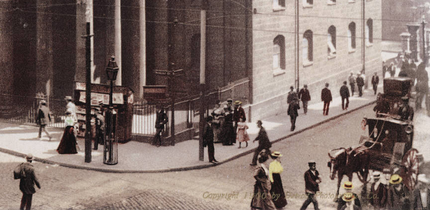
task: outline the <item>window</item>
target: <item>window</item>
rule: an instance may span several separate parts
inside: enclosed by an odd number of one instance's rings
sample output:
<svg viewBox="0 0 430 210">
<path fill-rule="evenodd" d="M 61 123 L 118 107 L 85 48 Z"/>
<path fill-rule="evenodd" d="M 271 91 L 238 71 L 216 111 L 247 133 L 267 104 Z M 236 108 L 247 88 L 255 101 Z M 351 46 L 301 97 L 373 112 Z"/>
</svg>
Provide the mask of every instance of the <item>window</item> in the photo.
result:
<svg viewBox="0 0 430 210">
<path fill-rule="evenodd" d="M 281 35 L 279 35 L 274 39 L 273 44 L 273 69 L 280 69 L 285 70 L 286 65 L 285 56 L 285 38 Z"/>
<path fill-rule="evenodd" d="M 327 0 L 327 4 L 332 5 L 336 4 L 336 0 Z"/>
<path fill-rule="evenodd" d="M 372 19 L 368 19 L 366 23 L 366 29 L 365 33 L 366 37 L 366 44 L 372 44 L 373 42 L 373 21 Z"/>
<path fill-rule="evenodd" d="M 308 6 L 313 5 L 313 0 L 303 0 L 303 6 Z"/>
<path fill-rule="evenodd" d="M 285 10 L 285 0 L 273 0 L 273 10 L 276 11 Z"/>
<path fill-rule="evenodd" d="M 330 57 L 334 57 L 336 54 L 336 27 L 334 27 L 333 25 L 329 27 L 328 32 L 328 38 L 327 42 L 328 48 L 328 56 Z"/>
<path fill-rule="evenodd" d="M 356 48 L 356 24 L 353 22 L 351 22 L 348 27 L 348 48 L 350 52 L 355 50 Z"/>
<path fill-rule="evenodd" d="M 303 35 L 302 51 L 303 55 L 303 60 L 304 64 L 308 63 L 313 61 L 313 33 L 311 30 L 307 30 Z"/>
</svg>

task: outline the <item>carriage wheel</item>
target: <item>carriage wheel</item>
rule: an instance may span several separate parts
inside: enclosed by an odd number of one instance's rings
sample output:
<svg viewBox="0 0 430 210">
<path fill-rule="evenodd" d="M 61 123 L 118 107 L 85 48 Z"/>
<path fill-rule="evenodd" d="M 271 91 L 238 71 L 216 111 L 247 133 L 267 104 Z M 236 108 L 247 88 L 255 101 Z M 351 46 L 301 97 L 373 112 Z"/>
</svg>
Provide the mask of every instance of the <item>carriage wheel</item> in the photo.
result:
<svg viewBox="0 0 430 210">
<path fill-rule="evenodd" d="M 403 182 L 408 189 L 412 191 L 417 183 L 417 180 L 419 172 L 419 161 L 417 157 L 418 151 L 415 149 L 411 149 L 403 156 L 402 165 L 402 170 L 400 175 L 403 179 Z"/>
</svg>

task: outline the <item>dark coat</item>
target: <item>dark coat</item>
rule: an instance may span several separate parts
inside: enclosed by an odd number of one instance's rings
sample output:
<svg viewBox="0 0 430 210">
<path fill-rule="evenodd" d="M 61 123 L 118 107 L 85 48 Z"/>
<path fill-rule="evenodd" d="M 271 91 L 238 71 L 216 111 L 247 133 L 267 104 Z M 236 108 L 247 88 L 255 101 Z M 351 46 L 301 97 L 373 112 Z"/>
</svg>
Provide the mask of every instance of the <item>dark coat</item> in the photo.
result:
<svg viewBox="0 0 430 210">
<path fill-rule="evenodd" d="M 241 118 L 245 119 L 243 120 L 246 121 L 246 116 L 245 112 L 243 108 L 239 106 L 236 110 L 236 107 L 234 110 L 233 117 L 233 121 L 238 122 L 239 122 Z"/>
<path fill-rule="evenodd" d="M 311 99 L 310 93 L 308 89 L 302 88 L 299 93 L 298 97 L 303 101 L 310 101 Z"/>
<path fill-rule="evenodd" d="M 310 169 L 309 170 L 305 172 L 304 176 L 305 184 L 306 193 L 317 194 L 315 193 L 319 191 L 319 184 L 316 182 L 319 178 L 320 180 L 319 173 L 316 169 L 315 171 L 315 175 L 312 173 Z"/>
<path fill-rule="evenodd" d="M 344 86 L 341 86 L 340 90 L 340 94 L 342 98 L 346 98 L 350 97 L 350 93 L 348 87 L 346 85 L 342 85 Z"/>
<path fill-rule="evenodd" d="M 258 166 L 254 174 L 254 177 L 256 181 L 254 187 L 254 192 L 253 197 L 251 201 L 251 207 L 252 209 L 275 210 L 276 208 L 272 200 L 272 197 L 270 192 L 271 188 L 271 183 L 262 166 Z"/>
<path fill-rule="evenodd" d="M 377 207 L 385 207 L 387 198 L 387 191 L 385 187 L 382 183 L 379 183 L 376 189 L 376 191 L 374 188 L 376 183 L 372 183 L 370 191 L 370 193 L 368 196 L 369 202 L 372 206 Z"/>
<path fill-rule="evenodd" d="M 364 86 L 364 80 L 362 76 L 359 76 L 356 78 L 357 86 Z"/>
<path fill-rule="evenodd" d="M 379 76 L 375 75 L 377 76 L 373 75 L 372 78 L 372 82 L 371 80 L 372 84 L 379 84 Z"/>
<path fill-rule="evenodd" d="M 168 118 L 166 113 L 161 111 L 157 113 L 156 124 L 155 123 L 155 128 L 160 129 L 164 129 L 164 125 L 168 122 Z"/>
<path fill-rule="evenodd" d="M 204 127 L 206 127 L 204 133 L 203 137 L 204 145 L 213 144 L 214 139 L 214 135 L 212 126 L 208 124 Z"/>
<path fill-rule="evenodd" d="M 391 184 L 390 186 L 387 193 L 387 204 L 389 209 L 396 210 L 408 210 L 410 207 L 409 192 L 403 184 L 402 185 L 401 183 L 402 187 L 400 191 L 395 190 L 393 186 Z"/>
<path fill-rule="evenodd" d="M 407 105 L 406 107 L 399 107 L 398 114 L 400 116 L 401 120 L 413 120 L 414 112 L 413 108 L 411 106 Z"/>
<path fill-rule="evenodd" d="M 298 93 L 294 91 L 290 91 L 288 94 L 287 98 L 287 102 L 288 104 L 291 103 L 294 99 L 298 99 L 299 98 L 297 94 Z"/>
<path fill-rule="evenodd" d="M 264 128 L 265 127 L 261 127 L 257 137 L 254 139 L 257 140 L 259 144 L 258 149 L 260 150 L 264 149 L 268 149 L 272 146 L 267 134 Z"/>
<path fill-rule="evenodd" d="M 34 185 L 36 185 L 39 189 L 40 187 L 40 183 L 39 183 L 34 171 L 34 168 L 32 164 L 28 162 L 21 164 L 21 170 L 23 170 L 25 176 L 20 178 L 20 189 L 22 193 L 27 194 L 33 194 L 36 192 L 35 189 Z"/>
<path fill-rule="evenodd" d="M 332 96 L 331 92 L 328 88 L 324 88 L 323 90 L 322 88 L 321 95 L 321 100 L 325 102 L 329 102 L 332 101 Z"/>
<path fill-rule="evenodd" d="M 356 210 L 361 210 L 361 208 L 356 205 L 353 204 L 353 209 Z M 345 205 L 340 208 L 342 210 L 349 210 L 349 208 Z"/>
<path fill-rule="evenodd" d="M 289 104 L 288 111 L 288 115 L 293 116 L 298 116 L 298 111 L 296 110 L 300 109 L 300 107 L 298 103 L 297 102 L 293 102 Z"/>
<path fill-rule="evenodd" d="M 419 188 L 415 189 L 413 193 L 414 197 L 413 204 L 413 209 L 416 210 L 424 210 L 424 209 L 422 205 L 422 200 Z M 427 209 L 430 209 L 430 189 L 427 189 Z"/>
<path fill-rule="evenodd" d="M 347 205 L 346 204 L 346 203 L 342 198 L 344 194 L 343 194 L 338 197 L 338 205 L 337 209 L 340 210 Z M 354 198 L 353 203 L 354 201 L 354 206 L 359 207 L 357 208 L 361 209 L 361 203 L 357 194 L 353 193 Z"/>
<path fill-rule="evenodd" d="M 37 119 L 36 120 L 38 124 L 42 125 L 46 125 L 49 119 L 50 122 L 51 121 L 51 117 L 49 108 L 47 106 L 43 105 L 41 105 L 38 111 Z"/>
</svg>

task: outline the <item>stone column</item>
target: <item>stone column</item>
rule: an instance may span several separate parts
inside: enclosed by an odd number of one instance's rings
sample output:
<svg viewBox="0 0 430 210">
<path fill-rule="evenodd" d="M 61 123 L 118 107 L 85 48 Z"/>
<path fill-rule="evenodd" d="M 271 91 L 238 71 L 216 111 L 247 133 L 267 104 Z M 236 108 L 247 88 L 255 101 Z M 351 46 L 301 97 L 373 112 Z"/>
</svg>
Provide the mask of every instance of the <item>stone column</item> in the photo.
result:
<svg viewBox="0 0 430 210">
<path fill-rule="evenodd" d="M 13 83 L 14 79 L 13 78 L 14 74 L 13 70 L 13 32 L 12 28 L 13 24 L 13 21 L 11 21 L 12 17 L 12 12 L 9 11 L 12 10 L 12 4 L 13 0 L 6 1 L 0 1 L 0 42 L 2 45 L 0 52 L 0 63 L 1 67 L 0 74 L 0 93 L 5 94 L 13 94 Z M 7 101 L 3 101 L 2 103 L 7 103 Z"/>
<path fill-rule="evenodd" d="M 114 49 L 115 55 L 115 59 L 119 68 L 118 74 L 116 79 L 115 84 L 119 86 L 122 85 L 122 59 L 122 52 L 121 33 L 121 0 L 115 0 L 115 13 L 114 17 L 115 21 L 115 45 Z"/>
<path fill-rule="evenodd" d="M 411 37 L 410 33 L 406 32 L 404 32 L 400 34 L 402 42 L 402 51 L 406 53 L 407 54 L 411 53 L 410 48 L 410 35 Z"/>
<path fill-rule="evenodd" d="M 414 23 L 410 23 L 412 24 L 407 24 L 408 30 L 408 31 L 411 35 L 410 38 L 410 42 L 411 58 L 415 60 L 413 61 L 417 61 L 419 56 L 419 52 L 418 39 L 419 38 L 418 31 L 419 27 L 420 29 L 420 24 Z"/>
<path fill-rule="evenodd" d="M 140 64 L 139 73 L 140 71 L 139 94 L 140 98 L 143 98 L 143 88 L 146 84 L 146 21 L 145 4 L 145 0 L 139 0 L 139 4 L 140 8 L 139 13 L 140 34 L 139 32 L 140 40 L 139 44 L 140 50 Z"/>
<path fill-rule="evenodd" d="M 53 22 L 51 13 L 49 5 L 52 5 L 52 0 L 37 0 L 37 26 L 36 58 L 36 93 L 42 92 L 49 97 L 53 94 L 53 49 L 52 34 L 54 30 L 52 26 Z"/>
</svg>

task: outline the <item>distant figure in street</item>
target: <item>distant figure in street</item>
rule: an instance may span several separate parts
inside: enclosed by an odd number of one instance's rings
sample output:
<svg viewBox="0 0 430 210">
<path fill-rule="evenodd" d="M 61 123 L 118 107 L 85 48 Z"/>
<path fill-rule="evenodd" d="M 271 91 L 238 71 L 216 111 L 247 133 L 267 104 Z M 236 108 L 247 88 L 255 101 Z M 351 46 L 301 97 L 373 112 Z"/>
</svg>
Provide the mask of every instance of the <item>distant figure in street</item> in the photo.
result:
<svg viewBox="0 0 430 210">
<path fill-rule="evenodd" d="M 272 184 L 271 191 L 270 191 L 272 196 L 275 195 L 277 196 L 272 199 L 277 209 L 281 209 L 287 205 L 287 203 L 281 177 L 280 175 L 283 171 L 283 168 L 281 164 L 280 159 L 282 156 L 281 152 L 275 151 L 270 156 L 272 157 L 273 161 L 270 163 L 269 168 L 269 178 Z"/>
<path fill-rule="evenodd" d="M 214 135 L 212 127 L 212 117 L 210 116 L 209 115 L 206 119 L 207 124 L 206 125 L 205 131 L 203 135 L 204 146 L 208 146 L 208 154 L 209 162 L 214 163 L 219 162 L 215 159 L 214 154 Z"/>
<path fill-rule="evenodd" d="M 266 210 L 275 210 L 276 208 L 272 200 L 271 189 L 271 183 L 269 179 L 269 171 L 265 163 L 268 159 L 268 155 L 266 150 L 266 152 L 261 152 L 258 158 L 259 165 L 256 167 L 254 175 L 255 180 L 253 196 L 251 202 L 251 210 L 259 210 L 257 209 Z"/>
<path fill-rule="evenodd" d="M 294 100 L 289 104 L 288 111 L 288 115 L 290 116 L 291 126 L 290 131 L 294 131 L 295 130 L 295 126 L 296 120 L 298 116 L 298 109 L 300 109 L 299 104 L 298 106 L 299 102 L 297 98 L 296 100 Z"/>
<path fill-rule="evenodd" d="M 353 72 L 351 72 L 349 77 L 348 78 L 349 83 L 351 88 L 351 96 L 354 96 L 355 88 L 356 79 L 354 75 L 353 76 Z"/>
<path fill-rule="evenodd" d="M 388 203 L 387 209 L 394 210 L 409 210 L 410 208 L 410 192 L 402 182 L 402 177 L 401 177 L 397 174 L 393 174 L 390 179 L 389 183 L 390 183 L 389 189 L 387 195 L 387 205 Z"/>
<path fill-rule="evenodd" d="M 235 134 L 237 131 L 238 123 L 239 123 L 241 119 L 245 119 L 243 120 L 246 121 L 246 115 L 244 109 L 241 107 L 242 103 L 241 101 L 237 100 L 236 102 L 235 100 L 234 107 L 233 116 L 234 130 Z M 236 139 L 235 138 L 234 143 L 236 143 Z"/>
<path fill-rule="evenodd" d="M 72 112 L 69 108 L 66 112 L 65 124 L 66 126 L 62 137 L 59 145 L 56 151 L 60 154 L 76 154 L 77 152 L 76 145 L 77 143 L 76 138 L 73 131 L 74 130 L 74 126 L 76 122 L 74 117 L 72 116 Z"/>
<path fill-rule="evenodd" d="M 347 181 L 345 183 L 344 181 L 343 188 L 345 189 L 345 193 L 339 196 L 337 201 L 338 203 L 337 210 L 341 210 L 342 208 L 346 203 L 344 199 L 342 198 L 347 194 L 352 194 L 352 199 L 354 205 L 355 205 L 361 209 L 361 204 L 357 194 L 353 193 L 352 193 L 353 185 L 351 182 Z"/>
<path fill-rule="evenodd" d="M 20 189 L 23 194 L 21 201 L 20 210 L 25 210 L 23 209 L 29 210 L 31 209 L 32 201 L 32 197 L 33 195 L 36 191 L 34 185 L 35 185 L 40 189 L 41 187 L 39 182 L 36 176 L 34 168 L 32 164 L 33 156 L 29 153 L 26 157 L 27 162 L 20 165 L 21 170 L 20 185 Z"/>
<path fill-rule="evenodd" d="M 414 109 L 410 106 L 409 105 L 409 100 L 408 96 L 405 96 L 401 98 L 403 102 L 399 107 L 398 114 L 400 116 L 400 120 L 404 120 L 402 121 L 408 120 L 412 121 L 414 116 Z"/>
<path fill-rule="evenodd" d="M 290 91 L 288 93 L 287 99 L 287 103 L 290 104 L 294 99 L 298 99 L 298 96 L 296 91 L 294 91 L 294 87 L 292 86 L 290 86 Z"/>
<path fill-rule="evenodd" d="M 372 79 L 371 81 L 373 86 L 374 94 L 375 95 L 376 95 L 377 89 L 379 82 L 379 77 L 376 72 L 375 72 L 373 76 L 372 75 Z"/>
<path fill-rule="evenodd" d="M 398 77 L 408 77 L 408 72 L 406 67 L 404 66 L 402 66 L 401 70 L 398 75 Z"/>
<path fill-rule="evenodd" d="M 237 129 L 237 134 L 236 138 L 239 143 L 239 147 L 237 148 L 241 148 L 241 143 L 244 142 L 246 143 L 246 147 L 248 147 L 248 141 L 250 140 L 249 136 L 247 132 L 248 127 L 246 123 L 244 118 L 241 118 L 240 122 L 238 122 Z"/>
<path fill-rule="evenodd" d="M 299 91 L 299 95 L 298 96 L 301 101 L 302 101 L 303 105 L 304 114 L 307 114 L 308 101 L 312 100 L 311 99 L 310 93 L 308 89 L 307 90 L 307 85 L 303 85 L 305 86 Z"/>
<path fill-rule="evenodd" d="M 233 112 L 234 110 L 229 108 L 228 104 L 224 106 L 224 112 L 225 114 L 223 126 L 221 132 L 221 137 L 223 146 L 224 145 L 230 145 L 230 146 L 234 144 L 236 140 L 236 133 L 234 129 Z"/>
<path fill-rule="evenodd" d="M 66 103 L 67 101 L 66 110 L 70 110 L 72 112 L 71 115 L 71 116 L 75 118 L 76 122 L 77 120 L 76 109 L 76 105 L 74 104 L 71 96 L 66 96 L 65 99 Z"/>
<path fill-rule="evenodd" d="M 270 153 L 271 143 L 265 130 L 263 126 L 262 125 L 262 121 L 258 119 L 257 124 L 258 128 L 260 128 L 258 135 L 253 142 L 258 141 L 258 146 L 254 153 L 254 155 L 252 161 L 251 166 L 255 166 L 257 162 L 257 158 L 261 151 L 265 149 L 268 153 Z"/>
<path fill-rule="evenodd" d="M 304 175 L 305 185 L 305 192 L 307 196 L 307 198 L 300 209 L 300 210 L 304 210 L 307 209 L 308 205 L 313 202 L 314 208 L 315 210 L 319 210 L 318 206 L 318 202 L 316 196 L 316 194 L 319 190 L 319 183 L 321 183 L 321 178 L 319 177 L 319 173 L 316 169 L 316 165 L 315 161 L 310 161 L 308 162 L 309 168 L 310 169 L 306 171 Z"/>
<path fill-rule="evenodd" d="M 52 137 L 47 130 L 46 127 L 48 120 L 51 121 L 51 117 L 49 108 L 46 106 L 46 102 L 45 100 L 41 100 L 39 108 L 37 114 L 36 122 L 39 126 L 39 132 L 38 136 L 39 140 L 41 138 L 42 130 L 46 133 L 49 139 L 50 141 Z"/>
<path fill-rule="evenodd" d="M 363 93 L 364 80 L 360 72 L 357 75 L 357 76 L 356 80 L 359 93 L 359 97 L 362 97 Z"/>
<path fill-rule="evenodd" d="M 155 126 L 156 130 L 156 133 L 154 137 L 153 144 L 157 146 L 158 147 L 162 145 L 161 133 L 163 132 L 165 124 L 168 122 L 168 117 L 166 113 L 164 108 L 161 108 L 159 112 L 157 113 Z"/>
<path fill-rule="evenodd" d="M 430 181 L 427 179 L 425 174 L 419 174 L 418 177 L 418 183 L 413 193 L 413 199 L 414 197 L 413 204 L 413 209 L 416 210 L 429 210 L 430 208 Z"/>
<path fill-rule="evenodd" d="M 389 72 L 391 77 L 394 77 L 396 72 L 396 67 L 395 67 L 393 62 L 391 62 L 389 68 L 388 66 L 388 70 Z"/>
<path fill-rule="evenodd" d="M 340 94 L 342 102 L 342 110 L 347 110 L 349 105 L 349 99 L 350 95 L 349 90 L 347 86 L 347 82 L 345 81 L 344 80 L 343 84 L 340 89 Z M 346 105 L 345 103 L 346 100 Z"/>
<path fill-rule="evenodd" d="M 321 94 L 321 99 L 324 103 L 323 110 L 323 115 L 328 115 L 329 111 L 330 102 L 332 101 L 332 96 L 331 91 L 327 88 L 329 87 L 329 83 L 326 83 L 325 86 L 326 87 L 322 89 Z"/>
<path fill-rule="evenodd" d="M 220 138 L 221 129 L 224 122 L 224 117 L 225 113 L 223 107 L 220 106 L 220 101 L 217 101 L 211 114 L 213 118 L 212 123 L 212 127 L 214 131 L 214 142 L 216 143 L 221 141 Z"/>
<path fill-rule="evenodd" d="M 104 144 L 104 138 L 105 122 L 105 118 L 103 114 L 103 111 L 101 107 L 97 107 L 99 108 L 96 108 L 96 139 L 95 143 L 94 148 L 96 151 L 98 148 L 98 144 Z"/>
<path fill-rule="evenodd" d="M 340 209 L 341 210 L 361 210 L 361 208 L 353 203 L 354 197 L 353 193 L 346 193 L 342 196 L 341 200 L 345 203 L 344 204 Z"/>
<path fill-rule="evenodd" d="M 427 71 L 425 69 L 425 65 L 424 63 L 420 63 L 418 66 L 416 76 L 417 74 L 417 79 L 416 90 L 417 94 L 415 103 L 416 107 L 415 108 L 416 110 L 420 110 L 422 106 L 422 102 L 427 100 L 429 89 L 428 83 L 429 79 Z"/>
<path fill-rule="evenodd" d="M 376 112 L 376 116 L 379 117 L 383 117 L 384 115 L 389 113 L 390 109 L 390 105 L 388 101 L 384 98 L 383 94 L 379 93 L 378 93 L 376 105 L 373 110 Z"/>
<path fill-rule="evenodd" d="M 388 70 L 388 68 L 385 62 L 384 60 L 382 66 L 383 66 L 382 69 L 382 75 L 384 79 L 385 77 L 385 75 Z"/>
</svg>

